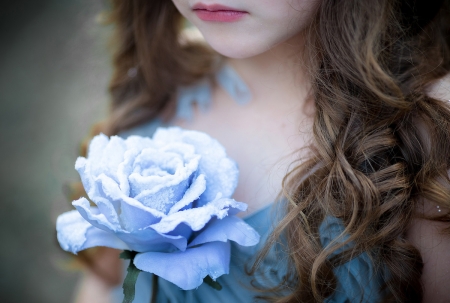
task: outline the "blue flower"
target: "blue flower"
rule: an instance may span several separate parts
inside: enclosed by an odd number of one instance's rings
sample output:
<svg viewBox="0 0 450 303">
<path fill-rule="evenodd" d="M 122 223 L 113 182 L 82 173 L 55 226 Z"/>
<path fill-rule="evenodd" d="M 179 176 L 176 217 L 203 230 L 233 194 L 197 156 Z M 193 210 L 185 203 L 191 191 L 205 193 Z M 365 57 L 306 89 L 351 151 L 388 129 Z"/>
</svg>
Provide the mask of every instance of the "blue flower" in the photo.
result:
<svg viewBox="0 0 450 303">
<path fill-rule="evenodd" d="M 79 157 L 75 165 L 91 202 L 84 197 L 72 202 L 76 209 L 60 215 L 57 220 L 57 237 L 62 248 L 73 253 L 95 246 L 102 246 L 139 252 L 134 259 L 135 266 L 141 270 L 153 273 L 173 283 L 186 290 L 198 287 L 208 274 L 214 279 L 229 272 L 230 250 L 229 240 L 244 246 L 252 246 L 259 242 L 259 234 L 234 214 L 247 209 L 246 204 L 231 199 L 238 180 L 238 170 L 235 162 L 228 158 L 223 147 L 215 140 L 203 133 L 175 128 L 158 129 L 152 139 L 134 136 L 128 138 L 97 136 L 91 142 L 87 158 Z"/>
</svg>

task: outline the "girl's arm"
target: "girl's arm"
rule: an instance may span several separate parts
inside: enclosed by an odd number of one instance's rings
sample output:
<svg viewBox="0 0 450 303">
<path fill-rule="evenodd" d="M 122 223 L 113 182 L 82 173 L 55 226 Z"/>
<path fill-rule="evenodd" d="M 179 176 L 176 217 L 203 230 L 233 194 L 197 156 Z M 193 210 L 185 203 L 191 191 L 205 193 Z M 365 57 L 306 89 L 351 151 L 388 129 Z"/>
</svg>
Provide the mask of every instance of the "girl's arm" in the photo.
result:
<svg viewBox="0 0 450 303">
<path fill-rule="evenodd" d="M 87 270 L 80 281 L 77 289 L 75 298 L 74 303 L 93 303 L 91 302 L 100 303 L 112 303 L 111 292 L 111 286 L 103 279 L 89 270 Z"/>
<path fill-rule="evenodd" d="M 111 303 L 112 301 L 111 292 L 113 288 L 119 286 L 123 281 L 123 272 L 122 274 L 123 264 L 119 257 L 120 251 L 113 249 L 99 246 L 93 254 L 90 264 L 86 266 L 84 274 L 79 283 L 75 297 L 75 303 Z"/>
</svg>

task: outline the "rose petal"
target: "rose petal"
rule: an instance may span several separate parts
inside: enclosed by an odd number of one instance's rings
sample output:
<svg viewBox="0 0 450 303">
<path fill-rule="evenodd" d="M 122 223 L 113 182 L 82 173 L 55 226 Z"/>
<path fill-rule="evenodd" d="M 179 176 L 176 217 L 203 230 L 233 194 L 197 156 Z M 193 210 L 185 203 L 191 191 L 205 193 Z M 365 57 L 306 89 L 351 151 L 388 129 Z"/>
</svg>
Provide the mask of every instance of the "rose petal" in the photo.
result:
<svg viewBox="0 0 450 303">
<path fill-rule="evenodd" d="M 228 158 L 219 159 L 218 157 L 203 157 L 201 163 L 200 163 L 198 172 L 208 176 L 206 190 L 201 196 L 198 202 L 198 206 L 201 206 L 211 201 L 218 193 L 222 194 L 224 198 L 230 198 L 234 192 L 237 185 L 239 175 L 239 171 L 235 162 Z"/>
<path fill-rule="evenodd" d="M 193 173 L 197 170 L 199 159 L 198 155 L 191 154 L 187 159 L 183 159 L 177 152 L 169 152 L 150 149 L 146 149 L 136 158 L 133 169 L 134 172 L 129 176 L 130 188 L 130 196 L 139 201 L 146 206 L 156 209 L 164 213 L 168 212 L 175 202 L 180 200 L 189 186 Z M 148 171 L 153 169 L 153 173 Z"/>
<path fill-rule="evenodd" d="M 79 174 L 84 188 L 89 197 L 96 195 L 95 188 L 95 184 L 94 179 L 90 171 L 90 165 L 86 158 L 82 157 L 78 157 L 75 163 L 75 168 L 78 172 Z"/>
<path fill-rule="evenodd" d="M 125 195 L 120 189 L 117 183 L 113 180 L 105 175 L 100 175 L 96 180 L 99 190 L 109 203 L 113 204 L 120 214 L 117 219 L 122 227 L 124 229 L 130 232 L 137 229 L 141 229 L 160 221 L 160 218 L 165 216 L 163 212 L 144 206 L 138 201 Z M 93 198 L 94 202 L 103 201 L 101 196 Z M 109 222 L 116 222 L 115 220 Z"/>
<path fill-rule="evenodd" d="M 89 146 L 89 154 L 88 158 L 79 157 L 75 164 L 75 168 L 80 175 L 85 190 L 89 197 L 97 195 L 95 191 L 94 181 L 97 176 L 103 173 L 118 182 L 117 172 L 119 165 L 123 160 L 123 156 L 125 145 L 122 139 L 118 137 L 112 137 L 110 141 L 107 136 L 101 134 L 95 137 L 94 137 Z"/>
<path fill-rule="evenodd" d="M 89 201 L 83 197 L 79 199 L 72 202 L 72 204 L 78 211 L 83 218 L 91 224 L 96 227 L 105 231 L 115 231 L 120 230 L 120 226 L 114 225 L 108 221 L 105 215 L 101 213 L 97 207 L 91 207 Z"/>
<path fill-rule="evenodd" d="M 93 162 L 99 163 L 101 160 L 103 155 L 103 151 L 107 145 L 109 141 L 109 139 L 106 135 L 102 134 L 99 134 L 92 139 L 89 145 L 88 152 L 88 159 Z"/>
<path fill-rule="evenodd" d="M 152 228 L 161 233 L 164 234 L 168 233 L 176 228 L 179 224 L 183 223 L 190 227 L 193 231 L 197 231 L 203 228 L 214 216 L 221 219 L 227 216 L 229 211 L 233 209 L 245 210 L 247 206 L 243 203 L 238 202 L 231 199 L 218 198 L 214 201 L 200 208 L 194 208 L 177 212 L 165 217 L 158 223 L 151 225 Z"/>
<path fill-rule="evenodd" d="M 180 142 L 170 142 L 169 144 L 161 141 L 154 141 L 156 142 L 154 143 L 158 145 L 159 150 L 165 153 L 169 152 L 173 152 L 179 154 L 183 159 L 187 159 L 188 160 L 198 156 L 195 147 L 189 144 L 184 143 Z"/>
<path fill-rule="evenodd" d="M 205 176 L 203 175 L 199 175 L 192 183 L 191 185 L 185 193 L 182 199 L 175 204 L 170 210 L 168 214 L 169 215 L 173 214 L 173 213 L 177 212 L 186 207 L 190 204 L 195 200 L 198 199 L 201 194 L 205 191 L 206 187 L 206 183 Z"/>
<path fill-rule="evenodd" d="M 187 189 L 190 182 L 189 176 L 188 179 L 182 181 L 174 186 L 165 187 L 163 186 L 159 186 L 149 190 L 145 190 L 135 197 L 133 198 L 146 206 L 152 208 L 161 212 L 167 214 L 172 206 L 178 201 L 182 198 Z"/>
<path fill-rule="evenodd" d="M 152 173 L 151 169 L 149 173 L 145 172 L 152 168 L 156 168 L 159 172 L 163 173 L 163 176 L 168 175 L 174 175 L 176 171 L 182 169 L 184 166 L 185 159 L 178 153 L 168 151 L 158 150 L 149 148 L 142 150 L 140 154 L 135 158 L 133 171 L 139 173 L 142 177 L 158 175 L 157 173 Z M 187 161 L 190 159 L 186 159 Z"/>
<path fill-rule="evenodd" d="M 113 205 L 110 200 L 99 196 L 100 197 L 94 197 L 93 202 L 97 205 L 98 209 L 105 217 L 107 221 L 113 225 L 116 229 L 120 229 L 121 225 L 119 219 L 119 215 L 118 217 L 116 209 Z"/>
<path fill-rule="evenodd" d="M 61 246 L 65 251 L 69 251 L 73 253 L 80 251 L 82 246 L 86 240 L 85 235 L 87 231 L 92 225 L 81 217 L 77 210 L 73 210 L 62 214 L 57 218 L 56 226 L 57 234 L 57 238 Z"/>
<path fill-rule="evenodd" d="M 117 173 L 119 164 L 123 161 L 123 157 L 126 149 L 126 145 L 123 139 L 117 136 L 112 136 L 107 145 L 103 148 L 102 153 L 100 160 L 88 158 L 88 160 L 90 163 L 90 168 L 92 176 L 98 176 L 103 173 L 105 174 L 117 182 L 118 182 Z"/>
<path fill-rule="evenodd" d="M 75 210 L 64 213 L 58 217 L 56 225 L 57 233 L 57 238 L 62 248 L 75 254 L 80 251 L 95 246 L 104 246 L 119 249 L 129 249 L 129 247 L 112 233 L 101 230 L 93 226 L 88 222 Z"/>
<path fill-rule="evenodd" d="M 203 283 L 203 279 L 208 275 L 215 279 L 229 272 L 230 252 L 230 246 L 229 242 L 211 242 L 195 248 L 190 248 L 183 252 L 164 253 L 150 252 L 137 254 L 134 260 L 136 267 L 144 271 L 153 273 L 158 276 L 175 284 L 185 290 L 193 289 L 199 286 Z"/>
<path fill-rule="evenodd" d="M 256 245 L 259 241 L 260 237 L 258 233 L 250 226 L 241 219 L 234 216 L 224 217 L 221 221 L 217 219 L 211 221 L 203 231 L 190 243 L 188 247 L 190 247 L 201 244 L 209 242 L 218 241 L 225 242 L 229 240 L 233 241 L 243 246 L 251 246 Z"/>
<path fill-rule="evenodd" d="M 121 207 L 121 211 L 120 218 L 122 225 L 124 229 L 130 232 L 141 229 L 145 228 L 160 221 L 165 215 L 165 214 L 153 209 L 144 206 L 140 203 L 131 198 L 126 197 L 122 200 Z"/>
<path fill-rule="evenodd" d="M 187 239 L 180 235 L 167 235 L 161 234 L 157 232 L 150 228 L 145 228 L 147 229 L 137 230 L 132 232 L 132 233 L 124 231 L 117 232 L 116 235 L 122 240 L 133 250 L 139 252 L 155 251 L 162 252 L 171 252 L 177 250 L 185 251 L 187 244 Z"/>
<path fill-rule="evenodd" d="M 160 141 L 168 143 L 177 142 L 183 142 L 194 146 L 197 154 L 203 155 L 199 163 L 198 174 L 204 174 L 207 178 L 207 184 L 205 192 L 201 196 L 198 202 L 200 206 L 212 201 L 218 193 L 222 194 L 224 198 L 229 198 L 233 193 L 237 185 L 239 171 L 235 162 L 227 158 L 225 150 L 221 144 L 216 140 L 203 133 L 194 131 L 187 131 L 177 127 L 165 128 L 161 128 L 156 131 L 153 137 L 154 141 Z"/>
<path fill-rule="evenodd" d="M 153 140 L 147 137 L 132 135 L 125 140 L 125 142 L 127 150 L 136 150 L 140 151 L 146 148 L 155 148 L 156 146 Z"/>
<path fill-rule="evenodd" d="M 133 172 L 130 176 L 131 196 L 135 196 L 140 192 L 147 189 L 150 189 L 156 186 L 171 186 L 179 184 L 182 181 L 187 179 L 193 172 L 197 170 L 200 156 L 196 155 L 192 155 L 186 158 L 182 158 L 179 154 L 174 152 L 168 153 L 163 151 L 148 149 L 144 150 L 137 156 L 133 165 Z M 145 170 L 152 166 L 158 168 L 166 174 L 162 175 L 155 174 L 151 175 L 145 174 Z"/>
<path fill-rule="evenodd" d="M 118 238 L 116 234 L 109 232 L 104 231 L 93 226 L 91 226 L 88 230 L 86 234 L 86 241 L 83 246 L 83 249 L 99 246 L 109 247 L 111 248 L 123 250 L 130 250 L 130 248 L 125 242 Z"/>
<path fill-rule="evenodd" d="M 187 239 L 181 235 L 165 235 L 157 232 L 150 228 L 133 231 L 132 233 L 119 229 L 114 230 L 114 227 L 110 225 L 105 219 L 104 215 L 100 213 L 97 208 L 89 206 L 89 202 L 84 198 L 82 198 L 73 202 L 80 214 L 87 224 L 80 225 L 80 231 L 86 234 L 85 228 L 92 225 L 106 232 L 105 234 L 114 235 L 110 232 L 114 232 L 116 238 L 118 238 L 124 242 L 131 249 L 139 252 L 152 250 L 153 251 L 172 251 L 176 249 L 184 251 L 187 245 Z M 74 237 L 75 244 L 80 245 L 80 237 L 77 232 Z M 92 243 L 99 242 L 97 239 L 93 239 Z M 93 235 L 101 235 L 101 233 L 97 232 Z M 70 238 L 73 235 L 68 234 Z M 79 247 L 78 250 L 82 250 Z M 91 242 L 86 242 L 90 244 Z"/>
<path fill-rule="evenodd" d="M 124 155 L 124 160 L 123 162 L 119 164 L 118 171 L 117 175 L 118 175 L 119 184 L 120 188 L 124 195 L 129 196 L 130 194 L 130 186 L 128 178 L 131 173 L 132 173 L 133 169 L 133 165 L 135 157 L 139 154 L 140 150 L 127 150 Z"/>
<path fill-rule="evenodd" d="M 110 190 L 111 184 L 117 188 L 117 183 L 109 177 L 104 174 L 102 174 L 94 181 L 95 185 L 95 190 L 93 190 L 89 196 L 91 200 L 95 203 L 102 214 L 104 214 L 108 221 L 118 228 L 120 227 L 120 224 L 118 214 L 117 214 L 120 208 L 120 203 L 116 199 L 112 199 L 108 194 Z"/>
</svg>

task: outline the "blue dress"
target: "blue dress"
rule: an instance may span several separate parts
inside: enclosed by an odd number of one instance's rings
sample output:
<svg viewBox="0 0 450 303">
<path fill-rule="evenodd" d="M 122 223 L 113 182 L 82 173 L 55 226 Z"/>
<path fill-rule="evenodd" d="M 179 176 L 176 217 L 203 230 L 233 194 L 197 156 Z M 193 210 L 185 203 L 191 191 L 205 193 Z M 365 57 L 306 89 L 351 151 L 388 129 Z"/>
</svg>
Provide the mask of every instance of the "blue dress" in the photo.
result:
<svg viewBox="0 0 450 303">
<path fill-rule="evenodd" d="M 249 276 L 246 271 L 252 264 L 256 256 L 266 243 L 267 239 L 277 222 L 276 216 L 279 212 L 275 211 L 275 207 L 270 205 L 244 218 L 244 221 L 254 228 L 261 236 L 260 244 L 252 247 L 242 247 L 231 241 L 231 251 L 230 274 L 221 276 L 216 280 L 223 286 L 222 290 L 218 291 L 205 284 L 193 290 L 185 291 L 168 281 L 158 278 L 157 283 L 157 298 L 156 302 L 161 303 L 232 303 L 246 303 L 258 301 L 254 297 L 260 294 L 251 286 L 253 281 L 259 286 L 273 287 L 279 285 L 287 271 L 286 257 L 272 249 L 269 253 L 254 276 Z M 381 277 L 375 272 L 373 264 L 367 254 L 364 253 L 335 269 L 334 272 L 337 279 L 336 291 L 324 301 L 328 303 L 361 302 L 375 303 L 381 301 L 380 287 L 383 283 Z M 192 103 L 196 103 L 202 109 L 207 109 L 211 95 L 211 84 L 205 80 L 194 86 L 190 87 L 180 88 L 178 92 L 177 116 L 186 119 L 192 119 Z M 216 80 L 230 95 L 237 103 L 246 104 L 251 98 L 250 91 L 236 72 L 226 65 L 216 76 Z M 331 217 L 326 217 L 319 228 L 321 244 L 327 246 L 345 230 L 341 220 Z M 152 292 L 153 275 L 146 272 L 141 272 L 137 281 L 135 303 L 149 303 Z M 132 130 L 119 134 L 124 137 L 131 135 L 152 136 L 157 127 L 167 126 L 157 119 Z M 120 303 L 123 299 L 122 288 L 118 286 L 113 292 L 113 303 Z"/>
</svg>

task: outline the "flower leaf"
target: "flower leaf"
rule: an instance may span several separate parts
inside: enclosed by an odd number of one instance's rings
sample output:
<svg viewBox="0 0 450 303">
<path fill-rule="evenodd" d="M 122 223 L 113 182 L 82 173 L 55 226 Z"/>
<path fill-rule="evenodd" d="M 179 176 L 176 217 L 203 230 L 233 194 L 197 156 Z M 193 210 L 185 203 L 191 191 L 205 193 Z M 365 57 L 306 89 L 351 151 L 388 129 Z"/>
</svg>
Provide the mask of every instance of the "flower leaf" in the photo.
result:
<svg viewBox="0 0 450 303">
<path fill-rule="evenodd" d="M 205 283 L 214 289 L 218 291 L 220 291 L 222 288 L 221 284 L 219 282 L 215 281 L 208 275 L 203 280 L 204 284 Z"/>
<path fill-rule="evenodd" d="M 127 269 L 127 274 L 124 281 L 123 286 L 123 290 L 124 298 L 122 303 L 132 303 L 135 297 L 135 285 L 140 272 L 141 272 L 134 264 L 134 258 L 137 252 L 131 251 L 126 250 L 120 254 L 120 258 L 125 259 L 130 259 L 130 263 Z"/>
</svg>

